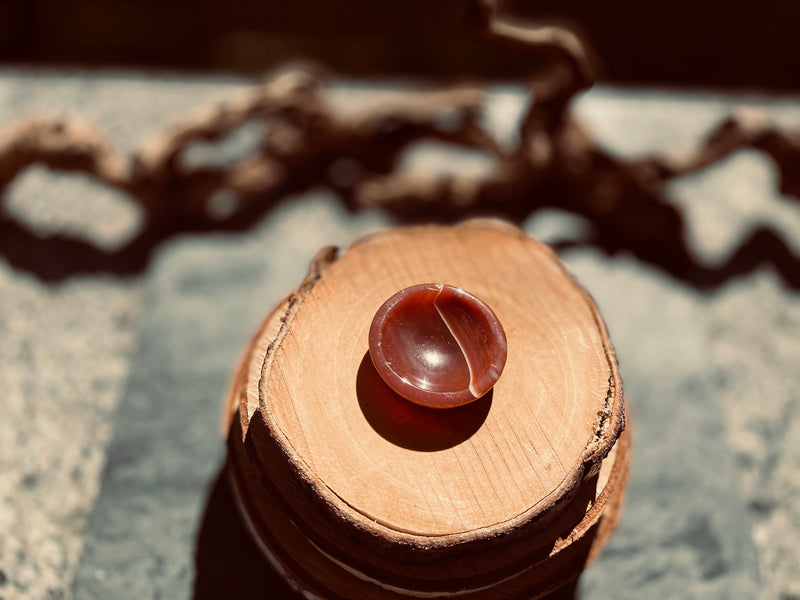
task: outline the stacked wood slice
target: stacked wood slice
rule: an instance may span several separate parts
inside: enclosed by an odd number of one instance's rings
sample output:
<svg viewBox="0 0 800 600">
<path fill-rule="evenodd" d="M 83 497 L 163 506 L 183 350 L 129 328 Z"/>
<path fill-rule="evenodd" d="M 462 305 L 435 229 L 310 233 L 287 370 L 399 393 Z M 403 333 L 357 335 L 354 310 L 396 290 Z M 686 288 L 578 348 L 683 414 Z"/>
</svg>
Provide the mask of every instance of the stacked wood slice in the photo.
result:
<svg viewBox="0 0 800 600">
<path fill-rule="evenodd" d="M 541 597 L 575 580 L 617 525 L 628 468 L 630 445 L 617 362 L 597 307 L 547 247 L 502 222 L 481 220 L 453 227 L 427 226 L 389 230 L 362 240 L 338 256 L 332 247 L 321 251 L 298 290 L 273 311 L 251 341 L 235 378 L 227 408 L 230 474 L 245 520 L 268 560 L 308 598 L 357 599 L 458 598 L 464 600 Z M 374 314 L 384 301 L 402 288 L 421 283 L 443 283 L 460 287 L 488 303 L 502 323 L 508 340 L 508 359 L 503 374 L 490 394 L 464 407 L 439 410 L 417 406 L 395 395 L 378 377 L 368 355 L 368 331 Z"/>
</svg>

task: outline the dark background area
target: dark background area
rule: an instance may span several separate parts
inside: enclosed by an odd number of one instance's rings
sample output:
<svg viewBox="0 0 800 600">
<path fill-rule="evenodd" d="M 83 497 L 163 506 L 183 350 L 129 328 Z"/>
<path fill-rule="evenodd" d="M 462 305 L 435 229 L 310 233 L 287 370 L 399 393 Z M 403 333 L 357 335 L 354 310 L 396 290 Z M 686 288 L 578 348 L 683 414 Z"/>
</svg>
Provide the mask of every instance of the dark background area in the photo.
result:
<svg viewBox="0 0 800 600">
<path fill-rule="evenodd" d="M 261 72 L 294 57 L 308 58 L 347 75 L 409 75 L 512 78 L 525 76 L 535 65 L 532 59 L 481 40 L 459 23 L 457 16 L 463 9 L 465 0 L 376 0 L 266 2 L 262 0 L 17 0 L 0 3 L 0 60 L 6 64 L 74 65 L 100 67 L 117 66 L 207 71 Z M 570 22 L 584 33 L 600 58 L 602 81 L 623 84 L 659 84 L 744 89 L 800 90 L 800 3 L 766 0 L 744 3 L 718 0 L 661 2 L 569 0 L 565 2 L 510 0 L 500 3 L 501 14 L 529 19 L 554 19 Z"/>
</svg>

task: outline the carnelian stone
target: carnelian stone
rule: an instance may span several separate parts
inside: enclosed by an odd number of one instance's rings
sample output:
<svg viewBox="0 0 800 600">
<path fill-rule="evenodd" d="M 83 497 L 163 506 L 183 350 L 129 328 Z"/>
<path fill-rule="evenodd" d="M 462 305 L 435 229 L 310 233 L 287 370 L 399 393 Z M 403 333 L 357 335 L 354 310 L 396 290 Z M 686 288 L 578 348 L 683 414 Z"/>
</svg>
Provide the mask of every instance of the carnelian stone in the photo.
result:
<svg viewBox="0 0 800 600">
<path fill-rule="evenodd" d="M 369 333 L 369 354 L 378 374 L 397 394 L 419 405 L 435 408 L 448 408 L 463 405 L 483 396 L 494 386 L 501 374 L 507 358 L 507 340 L 502 326 L 493 311 L 481 300 L 457 287 L 441 284 L 422 284 L 403 289 L 384 303 L 374 316 Z"/>
</svg>

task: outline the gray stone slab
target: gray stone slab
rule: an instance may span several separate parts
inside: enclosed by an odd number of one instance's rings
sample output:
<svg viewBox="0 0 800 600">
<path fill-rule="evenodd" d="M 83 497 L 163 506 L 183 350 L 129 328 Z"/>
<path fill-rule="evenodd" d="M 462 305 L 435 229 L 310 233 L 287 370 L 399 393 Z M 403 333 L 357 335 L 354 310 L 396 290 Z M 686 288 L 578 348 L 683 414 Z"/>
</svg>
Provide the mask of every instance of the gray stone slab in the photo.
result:
<svg viewBox="0 0 800 600">
<path fill-rule="evenodd" d="M 387 222 L 375 213 L 352 216 L 324 197 L 312 197 L 278 209 L 253 231 L 242 235 L 185 237 L 166 244 L 146 277 L 144 299 L 139 281 L 88 277 L 48 286 L 1 264 L 0 272 L 0 597 L 4 600 L 65 598 L 80 556 L 73 592 L 76 598 L 207 597 L 245 597 L 254 590 L 282 593 L 280 583 L 266 571 L 234 515 L 227 489 L 218 478 L 223 453 L 219 403 L 244 340 L 272 305 L 298 282 L 317 247 L 330 243 L 343 244 Z M 694 293 L 622 256 L 612 259 L 577 250 L 564 257 L 600 303 L 618 350 L 635 429 L 632 477 L 621 529 L 582 581 L 582 597 L 754 598 L 800 599 L 800 375 L 799 300 L 766 269 L 707 295 Z M 70 112 L 99 125 L 120 148 L 130 150 L 190 109 L 247 84 L 237 78 L 6 70 L 0 72 L 0 112 L 6 122 L 34 112 Z M 794 99 L 599 89 L 580 98 L 578 116 L 608 147 L 625 156 L 689 150 L 720 119 L 740 107 L 762 108 L 783 126 L 800 127 L 800 104 Z M 774 191 L 774 169 L 762 156 L 742 151 L 720 165 L 670 186 L 671 197 L 686 210 L 693 249 L 710 264 L 725 258 L 738 238 L 757 222 L 769 222 L 798 249 L 800 212 Z M 119 197 L 79 176 L 64 176 L 33 168 L 11 185 L 3 201 L 8 209 L 42 231 L 69 231 L 111 249 L 140 222 Z M 493 91 L 486 116 L 490 127 L 510 141 L 523 97 L 515 87 Z M 587 225 L 553 211 L 527 224 L 537 235 L 558 240 Z M 466 164 L 467 158 L 432 145 L 409 157 L 406 168 Z M 337 103 L 351 111 L 381 88 L 368 85 L 337 90 Z M 235 588 L 229 576 L 234 566 L 249 573 Z M 141 318 L 142 343 L 126 383 Z"/>
<path fill-rule="evenodd" d="M 707 335 L 709 305 L 699 293 L 680 287 L 666 277 L 647 271 L 630 260 L 603 261 L 585 251 L 568 253 L 566 263 L 595 297 L 608 324 L 619 359 L 625 394 L 629 403 L 633 440 L 631 472 L 621 526 L 598 560 L 582 577 L 581 598 L 679 598 L 750 599 L 759 597 L 761 586 L 756 551 L 751 538 L 752 524 L 741 494 L 735 460 L 726 438 L 725 421 L 715 398 L 716 370 Z"/>
<path fill-rule="evenodd" d="M 223 482 L 216 480 L 224 458 L 224 439 L 221 431 L 222 401 L 240 352 L 248 337 L 271 309 L 302 280 L 311 259 L 322 244 L 345 245 L 386 223 L 377 213 L 348 218 L 332 199 L 313 196 L 284 206 L 259 228 L 248 235 L 187 238 L 164 249 L 153 266 L 146 291 L 147 303 L 140 345 L 125 396 L 117 410 L 116 426 L 101 490 L 86 535 L 84 551 L 72 590 L 76 598 L 186 598 L 193 592 L 196 559 L 204 565 L 197 597 L 215 597 L 207 586 L 232 585 L 231 571 L 214 573 L 232 552 L 241 555 L 242 533 Z M 254 570 L 268 570 L 252 551 L 240 559 L 254 563 Z M 251 594 L 263 589 L 253 584 L 245 587 Z M 220 502 L 227 514 L 218 515 Z M 211 514 L 202 517 L 209 502 Z"/>
<path fill-rule="evenodd" d="M 123 279 L 89 276 L 51 285 L 9 267 L 0 256 L 0 597 L 4 600 L 53 600 L 65 597 L 82 549 L 84 528 L 98 491 L 116 403 L 123 391 L 138 335 L 142 296 L 138 278 Z M 156 76 L 131 73 L 25 70 L 2 68 L 0 72 L 0 115 L 3 127 L 26 117 L 58 114 L 74 116 L 95 125 L 120 149 L 130 150 L 199 103 L 210 101 L 246 84 L 241 78 Z M 141 216 L 122 196 L 78 174 L 58 174 L 34 165 L 9 185 L 0 201 L 5 209 L 41 233 L 64 232 L 88 239 L 105 248 L 115 248 L 140 224 Z"/>
<path fill-rule="evenodd" d="M 46 286 L 29 275 L 16 273 L 0 261 L 0 599 L 61 598 L 80 555 L 83 529 L 98 489 L 116 401 L 122 392 L 135 346 L 141 295 L 135 283 L 104 278 Z"/>
</svg>

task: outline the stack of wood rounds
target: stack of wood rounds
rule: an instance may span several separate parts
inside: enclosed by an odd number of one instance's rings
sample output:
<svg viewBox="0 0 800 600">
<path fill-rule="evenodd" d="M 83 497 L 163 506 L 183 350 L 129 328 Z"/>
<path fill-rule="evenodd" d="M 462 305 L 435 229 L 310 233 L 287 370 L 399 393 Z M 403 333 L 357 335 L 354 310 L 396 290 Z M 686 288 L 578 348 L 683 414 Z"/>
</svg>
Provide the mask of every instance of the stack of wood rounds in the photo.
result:
<svg viewBox="0 0 800 600">
<path fill-rule="evenodd" d="M 456 598 L 463 600 L 542 597 L 575 580 L 616 526 L 628 468 L 630 446 L 617 361 L 595 304 L 548 248 L 514 227 L 497 221 L 478 220 L 451 227 L 430 225 L 389 230 L 364 239 L 339 255 L 333 247 L 321 251 L 300 287 L 268 317 L 249 345 L 236 375 L 228 403 L 229 472 L 246 522 L 267 558 L 307 597 L 326 599 L 381 599 Z M 508 359 L 502 376 L 489 394 L 463 407 L 439 410 L 417 406 L 397 396 L 379 379 L 368 355 L 368 332 L 374 314 L 385 300 L 403 288 L 420 283 L 443 283 L 460 287 L 489 304 L 503 325 L 508 341 Z"/>
</svg>

